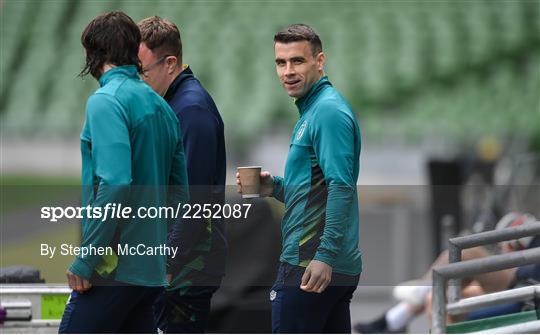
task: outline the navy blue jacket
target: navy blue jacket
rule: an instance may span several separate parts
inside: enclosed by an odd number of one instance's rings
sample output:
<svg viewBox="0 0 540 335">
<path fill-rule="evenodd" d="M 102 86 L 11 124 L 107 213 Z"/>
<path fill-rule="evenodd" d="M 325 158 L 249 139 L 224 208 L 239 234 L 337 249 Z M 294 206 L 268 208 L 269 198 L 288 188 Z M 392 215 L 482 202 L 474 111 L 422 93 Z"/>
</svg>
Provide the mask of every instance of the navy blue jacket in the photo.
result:
<svg viewBox="0 0 540 335">
<path fill-rule="evenodd" d="M 164 97 L 178 117 L 182 133 L 187 167 L 191 204 L 224 204 L 226 169 L 226 158 L 224 136 L 224 124 L 213 99 L 197 79 L 188 66 L 177 76 L 168 89 Z M 179 247 L 179 255 L 174 259 L 168 259 L 169 267 L 173 267 L 177 271 L 169 271 L 173 273 L 186 267 L 211 275 L 223 275 L 225 271 L 225 264 L 227 249 L 227 244 L 223 219 L 190 219 L 186 220 L 178 220 L 171 229 L 168 240 L 169 245 Z M 190 214 L 194 213 L 193 209 Z"/>
</svg>

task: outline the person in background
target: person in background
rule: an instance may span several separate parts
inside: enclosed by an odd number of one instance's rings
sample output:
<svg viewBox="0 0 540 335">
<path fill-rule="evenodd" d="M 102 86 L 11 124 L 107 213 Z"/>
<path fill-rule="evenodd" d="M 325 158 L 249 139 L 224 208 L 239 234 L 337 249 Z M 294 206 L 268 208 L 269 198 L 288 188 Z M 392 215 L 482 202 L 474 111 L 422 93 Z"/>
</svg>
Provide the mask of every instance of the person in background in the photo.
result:
<svg viewBox="0 0 540 335">
<path fill-rule="evenodd" d="M 223 121 L 212 98 L 195 76 L 190 67 L 182 63 L 182 43 L 179 30 L 175 24 L 163 18 L 152 16 L 139 22 L 142 38 L 139 51 L 139 56 L 143 65 L 142 78 L 169 103 L 179 119 L 186 156 L 190 195 L 192 204 L 216 204 L 223 205 L 224 201 L 226 170 L 226 159 Z M 183 219 L 175 222 L 169 235 L 168 245 L 180 248 L 179 256 L 168 258 L 168 275 L 170 279 L 170 285 L 162 294 L 156 303 L 156 314 L 159 331 L 174 333 L 202 333 L 207 329 L 210 310 L 211 298 L 219 287 L 224 274 L 227 251 L 227 244 L 223 219 Z"/>
<path fill-rule="evenodd" d="M 405 333 L 409 323 L 422 313 L 431 314 L 431 269 L 436 266 L 448 264 L 448 251 L 443 251 L 422 278 L 408 281 L 399 285 L 394 288 L 394 296 L 399 302 L 378 318 L 369 322 L 355 324 L 353 328 L 358 333 Z M 463 282 L 462 297 L 470 297 L 510 289 L 532 280 L 540 283 L 540 264 L 533 264 L 479 275 L 470 278 L 466 278 Z M 523 302 L 503 304 L 492 307 L 479 309 L 458 318 L 449 318 L 449 324 L 463 319 L 472 320 L 487 317 L 519 312 L 523 306 Z M 529 236 L 518 239 L 500 243 L 499 246 L 502 253 L 507 253 L 532 248 L 540 247 L 540 236 Z M 512 212 L 502 217 L 496 225 L 496 229 L 503 229 L 518 226 L 538 221 L 532 215 Z M 462 260 L 465 261 L 485 257 L 491 254 L 485 247 L 477 247 L 462 250 Z"/>
</svg>

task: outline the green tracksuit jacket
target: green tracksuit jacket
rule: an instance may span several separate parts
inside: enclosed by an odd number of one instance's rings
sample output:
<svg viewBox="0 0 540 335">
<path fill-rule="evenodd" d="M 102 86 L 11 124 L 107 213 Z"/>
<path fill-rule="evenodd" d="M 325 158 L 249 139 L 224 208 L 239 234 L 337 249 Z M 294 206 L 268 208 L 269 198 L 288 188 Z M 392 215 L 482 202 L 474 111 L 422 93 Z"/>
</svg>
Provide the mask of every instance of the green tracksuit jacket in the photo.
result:
<svg viewBox="0 0 540 335">
<path fill-rule="evenodd" d="M 359 126 L 349 104 L 333 87 L 327 77 L 322 77 L 310 90 L 306 95 L 295 102 L 301 115 L 293 131 L 284 177 L 274 177 L 274 197 L 285 203 L 285 213 L 281 224 L 282 238 L 282 250 L 280 261 L 306 267 L 313 258 L 333 266 L 333 272 L 349 275 L 358 275 L 362 268 L 361 253 L 359 249 L 359 214 L 356 184 L 359 172 L 359 159 L 361 143 Z"/>
<path fill-rule="evenodd" d="M 82 171 L 82 183 L 83 187 L 82 206 L 105 207 L 107 203 L 121 203 L 125 206 L 132 206 L 134 215 L 138 207 L 174 205 L 187 200 L 187 175 L 181 134 L 178 119 L 167 103 L 140 79 L 135 66 L 120 66 L 107 71 L 99 80 L 100 88 L 87 100 L 86 117 L 81 135 Z M 166 255 L 116 255 L 118 245 L 157 247 L 166 244 L 168 224 L 167 219 L 148 219 L 138 218 L 102 220 L 85 216 L 82 221 L 82 233 L 81 246 L 110 247 L 116 252 L 113 256 L 88 255 L 84 257 L 78 256 L 70 267 L 70 271 L 83 278 L 90 278 L 94 270 L 117 281 L 144 286 L 165 286 Z"/>
</svg>

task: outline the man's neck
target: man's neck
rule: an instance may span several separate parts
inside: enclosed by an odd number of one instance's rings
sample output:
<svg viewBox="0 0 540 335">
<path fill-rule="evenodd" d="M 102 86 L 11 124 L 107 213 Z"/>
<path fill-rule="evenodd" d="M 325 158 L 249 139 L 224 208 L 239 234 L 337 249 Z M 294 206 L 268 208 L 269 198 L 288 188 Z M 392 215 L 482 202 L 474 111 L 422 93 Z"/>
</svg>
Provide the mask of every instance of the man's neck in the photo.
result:
<svg viewBox="0 0 540 335">
<path fill-rule="evenodd" d="M 185 64 L 180 65 L 182 66 L 177 66 L 171 77 L 172 77 L 171 82 L 169 85 L 177 78 L 179 74 L 183 72 L 188 66 Z"/>
<path fill-rule="evenodd" d="M 182 64 L 182 66 L 180 66 L 176 67 L 174 71 L 171 74 L 168 81 L 167 90 L 164 91 L 166 92 L 163 92 L 162 96 L 165 96 L 168 90 L 168 89 L 177 77 L 188 67 L 186 64 Z"/>
<path fill-rule="evenodd" d="M 112 64 L 107 63 L 103 65 L 103 70 L 102 75 L 104 74 L 113 68 L 114 68 L 117 66 Z"/>
</svg>

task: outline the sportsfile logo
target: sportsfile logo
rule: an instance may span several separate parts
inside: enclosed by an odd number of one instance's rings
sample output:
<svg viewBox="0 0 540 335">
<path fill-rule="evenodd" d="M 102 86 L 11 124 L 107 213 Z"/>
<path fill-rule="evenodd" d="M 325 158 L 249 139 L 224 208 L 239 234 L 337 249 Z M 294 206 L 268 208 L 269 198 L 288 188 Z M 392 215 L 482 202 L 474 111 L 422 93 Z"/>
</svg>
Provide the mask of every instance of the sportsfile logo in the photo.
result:
<svg viewBox="0 0 540 335">
<path fill-rule="evenodd" d="M 95 219 L 104 222 L 109 219 L 174 219 L 178 218 L 187 219 L 226 219 L 233 218 L 238 219 L 242 218 L 246 219 L 252 205 L 251 203 L 237 204 L 186 204 L 178 203 L 177 206 L 139 207 L 134 208 L 117 203 L 108 203 L 104 206 L 85 206 L 51 207 L 45 206 L 41 208 L 41 218 L 50 222 L 56 222 L 62 219 Z"/>
</svg>

